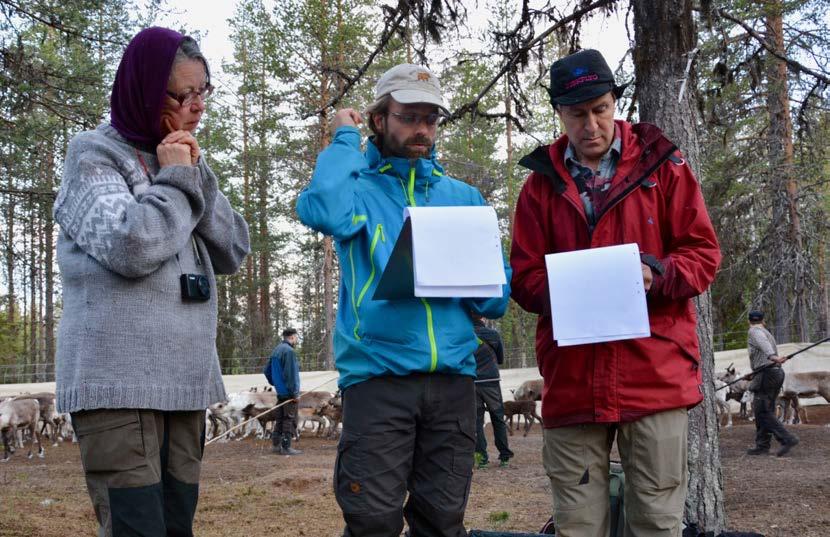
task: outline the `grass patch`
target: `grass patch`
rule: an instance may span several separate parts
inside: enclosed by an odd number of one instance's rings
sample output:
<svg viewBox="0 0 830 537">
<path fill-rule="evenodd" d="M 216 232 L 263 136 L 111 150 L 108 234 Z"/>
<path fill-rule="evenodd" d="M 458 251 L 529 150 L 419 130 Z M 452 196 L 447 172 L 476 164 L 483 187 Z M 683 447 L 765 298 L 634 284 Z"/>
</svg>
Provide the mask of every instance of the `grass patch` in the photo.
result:
<svg viewBox="0 0 830 537">
<path fill-rule="evenodd" d="M 506 522 L 510 516 L 509 512 L 505 511 L 496 511 L 489 514 L 488 519 L 491 523 L 496 524 L 500 524 Z"/>
</svg>

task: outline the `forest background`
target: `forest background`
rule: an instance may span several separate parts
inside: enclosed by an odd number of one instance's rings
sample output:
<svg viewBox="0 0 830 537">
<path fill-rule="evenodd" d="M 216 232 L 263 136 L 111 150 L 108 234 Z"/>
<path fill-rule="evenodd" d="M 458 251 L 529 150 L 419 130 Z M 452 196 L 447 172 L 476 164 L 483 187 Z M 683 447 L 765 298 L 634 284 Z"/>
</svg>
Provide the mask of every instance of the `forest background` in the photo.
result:
<svg viewBox="0 0 830 537">
<path fill-rule="evenodd" d="M 439 129 L 438 155 L 450 175 L 477 186 L 499 214 L 506 252 L 510 245 L 513 210 L 526 173 L 516 162 L 538 145 L 548 143 L 562 132 L 547 101 L 548 67 L 555 58 L 590 44 L 608 51 L 619 81 L 634 81 L 636 68 L 667 61 L 659 47 L 650 53 L 635 37 L 634 19 L 650 2 L 616 0 L 530 2 L 501 0 L 376 3 L 366 0 L 237 0 L 227 22 L 227 55 L 209 58 L 216 88 L 196 136 L 224 191 L 250 224 L 253 251 L 238 274 L 218 280 L 219 320 L 217 347 L 225 374 L 258 372 L 286 326 L 295 326 L 303 336 L 298 349 L 303 370 L 332 368 L 331 332 L 336 312 L 339 269 L 329 240 L 299 224 L 293 207 L 298 193 L 308 183 L 317 153 L 330 142 L 332 110 L 346 105 L 361 109 L 370 101 L 374 82 L 385 69 L 404 61 L 425 64 L 438 73 L 454 115 Z M 748 309 L 765 309 L 778 342 L 808 341 L 828 332 L 828 153 L 830 58 L 828 0 L 677 2 L 689 13 L 685 24 L 697 41 L 677 60 L 686 66 L 682 76 L 665 82 L 665 100 L 690 100 L 696 112 L 676 121 L 692 122 L 699 145 L 696 167 L 725 256 L 711 295 L 711 317 L 706 319 L 714 350 L 745 346 L 745 319 Z M 61 315 L 60 280 L 53 253 L 58 230 L 52 218 L 52 203 L 60 181 L 66 146 L 73 135 L 108 120 L 108 98 L 113 77 L 126 43 L 140 28 L 161 23 L 199 38 L 205 33 L 175 1 L 91 0 L 64 2 L 49 0 L 0 1 L 0 383 L 43 381 L 53 379 L 56 328 Z M 508 367 L 535 366 L 533 343 L 536 319 L 511 302 L 507 315 L 494 323 L 506 340 Z M 640 84 L 634 83 L 619 102 L 618 116 L 636 121 L 641 115 Z"/>
</svg>

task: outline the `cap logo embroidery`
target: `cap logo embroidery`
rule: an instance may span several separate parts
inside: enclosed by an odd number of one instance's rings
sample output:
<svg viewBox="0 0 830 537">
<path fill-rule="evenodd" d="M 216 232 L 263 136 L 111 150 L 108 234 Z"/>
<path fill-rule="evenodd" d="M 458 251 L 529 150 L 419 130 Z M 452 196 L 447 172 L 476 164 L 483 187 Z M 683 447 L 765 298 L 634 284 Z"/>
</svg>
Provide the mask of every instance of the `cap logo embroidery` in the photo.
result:
<svg viewBox="0 0 830 537">
<path fill-rule="evenodd" d="M 418 72 L 417 75 L 417 80 L 422 81 L 429 81 L 430 78 L 429 73 L 425 72 Z"/>
<path fill-rule="evenodd" d="M 565 88 L 568 90 L 583 84 L 587 82 L 598 80 L 599 76 L 596 74 L 592 74 L 588 75 L 582 76 L 570 81 L 565 84 Z"/>
<path fill-rule="evenodd" d="M 572 76 L 578 77 L 587 73 L 588 72 L 587 68 L 583 67 L 578 67 L 572 70 Z"/>
</svg>

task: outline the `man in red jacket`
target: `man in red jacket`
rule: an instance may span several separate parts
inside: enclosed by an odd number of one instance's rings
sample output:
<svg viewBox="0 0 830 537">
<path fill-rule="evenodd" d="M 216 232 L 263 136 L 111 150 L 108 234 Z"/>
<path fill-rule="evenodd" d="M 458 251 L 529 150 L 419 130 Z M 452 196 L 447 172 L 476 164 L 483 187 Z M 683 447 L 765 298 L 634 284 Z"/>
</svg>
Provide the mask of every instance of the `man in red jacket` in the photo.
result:
<svg viewBox="0 0 830 537">
<path fill-rule="evenodd" d="M 711 284 L 722 256 L 695 177 L 675 146 L 653 125 L 614 120 L 615 102 L 625 87 L 617 86 L 608 65 L 598 51 L 584 50 L 556 61 L 551 68 L 550 97 L 566 133 L 551 145 L 540 147 L 520 162 L 532 171 L 517 202 L 512 250 L 512 297 L 526 310 L 539 315 L 536 340 L 537 362 L 544 379 L 542 414 L 545 428 L 544 464 L 552 485 L 556 533 L 564 537 L 609 535 L 609 453 L 615 437 L 626 474 L 625 514 L 628 536 L 680 536 L 687 484 L 687 410 L 703 400 L 694 298 Z M 545 254 L 631 243 L 639 244 L 652 337 L 573 346 L 559 347 L 553 339 L 545 259 Z"/>
</svg>

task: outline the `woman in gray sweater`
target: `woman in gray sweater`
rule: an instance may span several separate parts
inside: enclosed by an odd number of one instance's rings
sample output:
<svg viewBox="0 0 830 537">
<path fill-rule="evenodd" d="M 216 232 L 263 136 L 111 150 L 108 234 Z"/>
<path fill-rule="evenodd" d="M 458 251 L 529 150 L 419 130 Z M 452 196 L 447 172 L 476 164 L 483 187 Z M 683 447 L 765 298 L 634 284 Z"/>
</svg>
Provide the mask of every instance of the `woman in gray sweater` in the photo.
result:
<svg viewBox="0 0 830 537">
<path fill-rule="evenodd" d="M 149 28 L 136 35 L 125 50 L 112 89 L 110 123 L 77 135 L 70 143 L 54 212 L 61 229 L 56 250 L 63 284 L 63 308 L 57 346 L 57 404 L 60 411 L 72 413 L 89 491 L 100 526 L 99 535 L 192 535 L 204 438 L 204 408 L 226 398 L 215 345 L 217 317 L 215 274 L 235 273 L 250 250 L 247 224 L 218 189 L 216 176 L 207 165 L 193 134 L 205 109 L 205 101 L 212 89 L 208 65 L 193 39 L 164 28 Z"/>
</svg>

